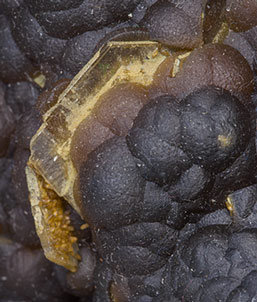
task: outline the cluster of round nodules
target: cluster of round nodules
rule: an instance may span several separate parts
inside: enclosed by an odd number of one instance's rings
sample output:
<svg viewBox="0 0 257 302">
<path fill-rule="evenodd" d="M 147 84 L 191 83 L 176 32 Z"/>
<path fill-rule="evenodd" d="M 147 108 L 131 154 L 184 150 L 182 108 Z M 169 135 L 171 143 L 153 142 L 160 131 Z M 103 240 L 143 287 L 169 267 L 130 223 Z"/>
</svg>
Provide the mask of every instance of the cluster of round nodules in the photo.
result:
<svg viewBox="0 0 257 302">
<path fill-rule="evenodd" d="M 149 181 L 153 181 L 161 185 L 167 184 L 170 185 L 178 180 L 181 175 L 195 164 L 208 173 L 219 172 L 226 169 L 230 163 L 234 161 L 245 148 L 250 138 L 250 117 L 249 113 L 239 100 L 223 90 L 213 87 L 203 88 L 191 94 L 179 103 L 171 96 L 165 96 L 159 97 L 152 101 L 141 111 L 136 119 L 128 137 L 127 138 L 128 146 L 131 152 L 138 160 L 137 164 L 142 176 Z"/>
<path fill-rule="evenodd" d="M 215 297 L 216 300 L 229 302 L 236 301 L 251 301 L 255 299 L 257 294 L 256 281 L 256 274 L 257 270 L 256 261 L 256 240 L 257 236 L 256 229 L 256 201 L 257 187 L 256 184 L 231 193 L 228 197 L 234 206 L 234 212 L 232 217 L 224 210 L 219 210 L 206 215 L 196 224 L 189 229 L 181 232 L 181 239 L 183 243 L 178 246 L 165 270 L 163 274 L 163 280 L 166 280 L 163 285 L 162 291 L 175 296 L 180 300 L 185 299 L 185 301 L 206 301 L 211 297 Z M 234 228 L 227 228 L 234 220 Z"/>
<path fill-rule="evenodd" d="M 225 180 L 223 185 L 215 181 L 220 173 L 230 174 L 239 181 L 240 175 L 234 175 L 234 168 L 240 165 L 240 171 L 249 163 L 241 160 L 250 143 L 252 136 L 251 116 L 248 110 L 237 98 L 221 88 L 210 86 L 201 88 L 180 101 L 169 95 L 163 95 L 149 101 L 139 112 L 126 138 L 115 136 L 107 140 L 88 155 L 87 161 L 81 164 L 80 171 L 80 190 L 84 206 L 85 220 L 97 226 L 101 225 L 108 228 L 120 223 L 127 224 L 140 220 L 148 220 L 144 205 L 140 211 L 140 203 L 144 203 L 146 188 L 148 182 L 154 183 L 157 189 L 166 193 L 171 204 L 166 209 L 170 209 L 172 201 L 183 204 L 188 204 L 196 210 L 203 207 L 206 199 L 216 199 L 215 192 L 226 192 L 235 188 L 229 187 Z M 247 160 L 253 164 L 255 156 L 255 150 Z M 155 206 L 153 202 L 151 212 L 156 212 Z M 111 213 L 106 216 L 106 211 Z M 249 182 L 251 178 L 249 174 Z"/>
<path fill-rule="evenodd" d="M 172 295 L 169 284 L 165 287 L 169 279 L 171 257 L 183 238 L 184 229 L 191 225 L 191 234 L 196 226 L 204 227 L 204 219 L 208 220 L 207 225 L 212 224 L 211 219 L 217 224 L 231 224 L 229 213 L 218 214 L 214 212 L 217 208 L 224 208 L 225 196 L 228 192 L 255 182 L 248 167 L 255 165 L 256 152 L 251 118 L 252 112 L 239 99 L 224 89 L 213 86 L 205 86 L 190 94 L 180 101 L 170 95 L 162 95 L 150 100 L 140 110 L 127 134 L 118 135 L 114 133 L 86 155 L 86 160 L 80 160 L 78 183 L 82 205 L 83 219 L 88 222 L 91 228 L 94 242 L 103 263 L 98 265 L 96 273 L 100 281 L 96 283 L 95 297 L 101 297 L 110 294 L 119 299 L 121 291 L 125 296 L 125 300 L 138 295 L 156 296 L 157 301 L 166 301 L 156 293 L 150 292 L 147 285 L 147 278 L 155 278 L 156 282 L 153 290 Z M 213 211 L 214 218 L 208 218 L 207 212 L 211 216 Z M 118 276 L 122 276 L 123 280 L 118 281 Z M 213 237 L 213 231 L 208 235 Z M 108 285 L 113 281 L 113 287 Z M 174 296 L 180 296 L 177 291 Z M 217 203 L 212 202 L 217 198 Z M 162 276 L 165 283 L 161 281 Z"/>
<path fill-rule="evenodd" d="M 178 233 L 174 226 L 192 230 L 191 218 L 199 219 L 197 211 L 202 205 L 205 211 L 212 211 L 216 208 L 212 198 L 224 190 L 233 191 L 255 182 L 256 167 L 255 156 L 255 135 L 244 131 L 242 144 L 236 141 L 248 122 L 237 123 L 245 109 L 227 125 L 219 119 L 212 130 L 204 126 L 193 133 L 189 128 L 183 129 L 182 125 L 195 125 L 195 116 L 205 125 L 213 125 L 212 120 L 219 107 L 204 116 L 205 106 L 186 106 L 185 97 L 199 87 L 212 85 L 221 87 L 237 95 L 242 93 L 248 100 L 253 92 L 252 72 L 245 59 L 256 73 L 256 0 L 201 1 L 153 0 L 92 1 L 84 0 L 22 0 L 10 1 L 0 0 L 0 68 L 0 100 L 0 120 L 0 143 L 2 155 L 7 152 L 7 156 L 0 159 L 0 189 L 2 200 L 0 207 L 0 233 L 9 239 L 0 245 L 1 265 L 0 291 L 4 300 L 61 301 L 77 299 L 73 296 L 88 296 L 94 287 L 94 301 L 106 301 L 113 295 L 117 301 L 126 301 L 126 292 L 130 290 L 138 295 L 135 301 L 204 301 L 214 298 L 219 293 L 218 299 L 230 301 L 254 299 L 256 274 L 247 269 L 256 270 L 255 247 L 256 238 L 255 231 L 237 234 L 237 229 L 233 228 L 234 236 L 227 235 L 227 227 L 221 227 L 221 235 L 217 226 L 204 228 L 211 224 L 222 224 L 231 225 L 232 221 L 225 209 L 207 214 L 196 224 L 206 230 L 193 235 L 189 243 L 186 237 L 182 242 L 183 229 Z M 95 110 L 96 114 L 80 125 L 80 130 L 86 129 L 87 154 L 83 145 L 75 145 L 87 156 L 74 158 L 74 165 L 77 170 L 81 169 L 81 187 L 84 198 L 85 216 L 93 231 L 93 245 L 104 261 L 95 263 L 94 254 L 83 245 L 89 242 L 80 227 L 83 222 L 72 211 L 72 219 L 83 239 L 81 254 L 83 260 L 77 273 L 55 272 L 40 250 L 27 198 L 24 170 L 29 154 L 29 141 L 38 127 L 36 114 L 34 110 L 28 119 L 23 116 L 34 103 L 40 90 L 33 81 L 33 73 L 40 70 L 46 77 L 46 88 L 62 76 L 73 77 L 88 61 L 99 47 L 111 39 L 124 40 L 155 40 L 175 49 L 185 50 L 194 49 L 177 74 L 172 69 L 176 56 L 171 55 L 163 62 L 154 78 L 155 86 L 151 91 L 144 87 L 118 87 L 115 99 L 119 105 L 126 103 L 125 107 L 120 108 L 113 106 L 113 90 L 105 100 L 105 105 Z M 173 116 L 172 124 L 165 122 L 167 129 L 180 125 L 174 132 L 177 136 L 155 129 L 150 131 L 147 122 L 151 117 L 140 123 L 142 130 L 132 129 L 127 141 L 125 138 L 139 110 L 151 98 L 155 99 L 140 112 L 154 112 L 163 101 L 163 108 L 169 108 L 169 97 L 154 98 L 161 94 L 167 94 L 183 100 L 179 105 L 177 100 L 165 114 Z M 234 205 L 234 216 L 247 223 L 245 227 L 256 229 L 256 204 L 247 198 L 243 189 L 240 202 Z M 163 141 L 161 146 L 173 151 L 177 158 L 166 156 L 167 164 L 159 157 L 160 153 L 149 154 L 148 145 Z M 219 44 L 209 44 L 226 23 L 230 29 L 226 34 L 226 39 Z M 128 149 L 128 140 L 134 130 L 143 139 L 142 150 L 132 144 Z M 42 112 L 48 109 L 47 99 L 43 98 L 39 106 Z M 55 93 L 60 86 L 48 93 L 52 105 L 55 101 Z M 14 160 L 13 185 L 10 182 L 10 165 Z M 15 125 L 19 129 L 15 139 L 9 139 Z M 163 278 L 161 272 L 166 267 L 168 272 L 164 276 L 166 289 L 162 288 Z M 237 101 L 231 108 L 234 113 L 238 107 Z M 81 137 L 77 134 L 72 143 L 78 142 Z M 171 259 L 175 244 L 178 250 Z M 11 152 L 6 151 L 11 140 Z M 218 248 L 208 242 L 217 242 Z M 79 301 L 92 300 L 90 296 Z M 88 155 L 91 162 L 84 163 Z M 12 147 L 16 146 L 14 158 Z M 210 207 L 203 203 L 205 198 Z M 113 278 L 112 272 L 119 272 Z M 149 136 L 143 136 L 149 130 Z M 233 252 L 225 253 L 231 248 Z M 218 133 L 220 127 L 223 134 Z M 153 125 L 159 124 L 154 120 Z"/>
</svg>

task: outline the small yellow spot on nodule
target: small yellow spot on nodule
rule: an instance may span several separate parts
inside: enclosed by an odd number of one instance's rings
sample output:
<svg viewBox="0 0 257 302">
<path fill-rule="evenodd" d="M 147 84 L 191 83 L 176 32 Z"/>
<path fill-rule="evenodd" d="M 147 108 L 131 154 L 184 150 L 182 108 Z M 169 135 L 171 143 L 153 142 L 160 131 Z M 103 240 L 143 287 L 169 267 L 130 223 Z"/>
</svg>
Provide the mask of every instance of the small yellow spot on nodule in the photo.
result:
<svg viewBox="0 0 257 302">
<path fill-rule="evenodd" d="M 166 47 L 160 46 L 159 49 L 159 53 L 160 53 L 164 56 L 169 57 L 171 54 L 170 49 L 169 51 Z"/>
<path fill-rule="evenodd" d="M 84 225 L 83 223 L 80 227 L 81 230 L 85 230 L 85 229 L 89 228 L 89 226 L 86 222 Z"/>
<path fill-rule="evenodd" d="M 46 79 L 45 75 L 44 75 L 41 73 L 35 73 L 32 77 L 34 82 L 41 88 L 44 88 L 45 87 Z"/>
<path fill-rule="evenodd" d="M 228 34 L 229 32 L 229 27 L 227 23 L 225 22 L 224 21 L 221 25 L 220 29 L 219 30 L 215 36 L 212 41 L 212 43 L 223 43 L 223 42 Z"/>
<path fill-rule="evenodd" d="M 178 72 L 179 72 L 184 61 L 190 54 L 192 52 L 188 52 L 184 53 L 176 57 L 173 68 L 171 77 L 175 77 Z"/>
<path fill-rule="evenodd" d="M 224 148 L 228 147 L 230 146 L 232 141 L 231 136 L 219 135 L 218 136 L 218 140 L 220 144 L 221 147 Z"/>
<path fill-rule="evenodd" d="M 70 242 L 73 243 L 77 242 L 77 237 L 73 236 L 70 237 Z"/>
<path fill-rule="evenodd" d="M 234 210 L 234 205 L 232 200 L 230 196 L 228 196 L 225 202 L 225 204 L 230 213 L 231 216 L 233 216 L 234 212 L 235 208 Z"/>
<path fill-rule="evenodd" d="M 158 55 L 159 51 L 159 49 L 157 48 L 153 51 L 152 56 L 152 58 L 154 58 Z"/>
</svg>

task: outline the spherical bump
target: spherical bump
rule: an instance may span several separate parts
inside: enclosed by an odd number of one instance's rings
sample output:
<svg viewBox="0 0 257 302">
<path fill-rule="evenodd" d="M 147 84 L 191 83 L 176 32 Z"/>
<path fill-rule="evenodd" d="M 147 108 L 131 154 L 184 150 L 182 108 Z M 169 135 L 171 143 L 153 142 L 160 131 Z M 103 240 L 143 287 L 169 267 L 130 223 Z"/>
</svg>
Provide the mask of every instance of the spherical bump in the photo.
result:
<svg viewBox="0 0 257 302">
<path fill-rule="evenodd" d="M 51 263 L 46 259 L 42 250 L 40 249 L 28 249 L 10 241 L 7 243 L 1 243 L 0 248 L 1 260 L 1 272 L 4 277 L 4 281 L 1 277 L 0 283 L 1 293 L 2 297 L 13 297 L 17 302 L 17 297 L 27 300 L 27 296 L 32 301 L 37 301 L 39 296 L 41 301 L 65 301 L 66 294 L 62 290 L 58 282 L 55 277 Z M 55 297 L 53 300 L 50 298 Z"/>
<path fill-rule="evenodd" d="M 176 201 L 180 201 L 189 202 L 199 197 L 203 198 L 204 193 L 208 192 L 211 184 L 211 174 L 197 165 L 194 165 L 184 172 L 176 183 L 171 185 L 168 192 L 172 200 Z"/>
<path fill-rule="evenodd" d="M 221 192 L 225 192 L 229 193 L 255 183 L 256 181 L 255 174 L 256 176 L 257 166 L 256 150 L 255 141 L 253 137 L 246 149 L 228 168 L 216 175 L 215 181 L 212 192 L 213 196 L 218 196 Z M 224 196 L 220 197 L 224 200 Z"/>
<path fill-rule="evenodd" d="M 10 227 L 13 238 L 19 242 L 31 246 L 39 246 L 39 239 L 36 233 L 34 220 L 31 211 L 31 207 L 28 201 L 29 195 L 26 179 L 25 169 L 30 155 L 30 140 L 42 123 L 41 116 L 34 108 L 30 113 L 30 115 L 24 116 L 22 120 L 19 121 L 19 128 L 16 129 L 15 136 L 15 140 L 17 143 L 15 152 L 13 156 L 14 158 L 14 163 L 12 169 L 12 191 L 15 195 L 12 199 L 12 209 L 9 210 Z"/>
<path fill-rule="evenodd" d="M 11 108 L 15 115 L 16 119 L 18 119 L 24 114 L 30 111 L 31 107 L 35 104 L 39 94 L 39 88 L 35 84 L 31 82 L 27 82 L 23 81 L 23 82 L 10 83 L 7 87 L 5 97 L 6 95 L 6 101 L 7 103 Z"/>
<path fill-rule="evenodd" d="M 144 178 L 162 185 L 176 180 L 180 174 L 190 166 L 190 161 L 183 151 L 178 147 L 180 140 L 181 129 L 180 126 L 180 110 L 176 100 L 170 96 L 163 96 L 155 99 L 142 108 L 134 122 L 134 124 L 127 137 L 128 146 L 131 152 L 137 159 L 137 165 L 139 170 Z"/>
<path fill-rule="evenodd" d="M 80 124 L 74 133 L 71 144 L 71 148 L 70 152 L 72 161 L 76 169 L 79 171 L 81 164 L 87 160 L 88 154 L 94 150 L 101 144 L 106 140 L 114 136 L 114 135 L 109 129 L 105 127 L 100 123 L 92 116 L 90 116 L 80 123 Z"/>
<path fill-rule="evenodd" d="M 22 119 L 19 122 L 19 127 L 16 128 L 15 135 L 15 139 L 17 143 L 17 149 L 24 149 L 28 153 L 30 149 L 30 142 L 32 138 L 35 134 L 36 132 L 39 128 L 42 123 L 42 117 L 36 107 L 32 107 L 30 111 L 26 114 L 28 115 L 23 115 Z M 16 151 L 18 154 L 18 150 Z"/>
<path fill-rule="evenodd" d="M 120 1 L 91 1 L 85 0 L 80 3 L 76 1 L 74 7 L 70 6 L 71 7 L 66 6 L 67 9 L 63 9 L 55 11 L 47 11 L 47 4 L 44 9 L 37 12 L 32 12 L 39 23 L 47 34 L 53 37 L 64 39 L 72 38 L 87 31 L 99 29 L 116 21 L 122 21 L 128 19 L 128 14 L 135 8 L 139 1 L 138 0 L 130 1 L 126 0 Z M 52 4 L 50 8 L 52 10 Z"/>
<path fill-rule="evenodd" d="M 103 38 L 106 32 L 106 28 L 103 29 L 88 31 L 68 40 L 62 57 L 61 64 L 63 68 L 75 76 L 90 59 L 94 53 L 94 49 L 99 40 Z"/>
<path fill-rule="evenodd" d="M 153 182 L 146 182 L 144 194 L 140 216 L 142 221 L 161 221 L 166 218 L 167 214 L 167 213 L 170 209 L 171 206 L 171 202 L 170 197 L 167 192 L 163 190 L 160 186 Z"/>
<path fill-rule="evenodd" d="M 241 283 L 236 289 L 231 292 L 227 300 L 229 302 L 233 302 L 240 301 L 244 302 L 251 301 L 257 298 L 257 290 L 256 286 L 257 278 L 257 270 L 253 270 L 252 272 L 247 275 L 243 279 Z"/>
<path fill-rule="evenodd" d="M 227 0 L 226 3 L 225 18 L 229 25 L 232 30 L 237 32 L 246 31 L 257 25 L 257 4 L 255 0 L 246 0 L 242 1 L 238 0 Z"/>
<path fill-rule="evenodd" d="M 167 286 L 171 287 L 173 293 L 180 299 L 183 297 L 187 300 L 190 301 L 199 288 L 201 288 L 203 283 L 216 277 L 221 277 L 229 275 L 230 263 L 225 256 L 228 249 L 228 231 L 225 226 L 215 225 L 196 230 L 192 233 L 191 228 L 194 227 L 189 225 L 185 233 L 181 232 L 181 237 L 185 236 L 178 248 L 173 255 L 167 268 L 167 278 L 171 281 L 167 283 Z M 191 301 L 200 301 L 194 299 Z"/>
<path fill-rule="evenodd" d="M 16 10 L 12 19 L 11 27 L 13 36 L 15 41 L 22 52 L 30 59 L 38 64 L 40 63 L 47 62 L 47 64 L 52 63 L 59 63 L 62 54 L 65 46 L 66 45 L 66 41 L 62 39 L 54 38 L 46 34 L 43 28 L 40 26 L 35 17 L 30 14 L 29 10 L 21 7 Z"/>
<path fill-rule="evenodd" d="M 192 159 L 196 163 L 214 171 L 220 171 L 224 170 L 244 151 L 248 144 L 251 134 L 250 117 L 249 113 L 236 97 L 233 97 L 229 92 L 213 87 L 209 87 L 198 90 L 186 97 L 182 104 L 181 124 L 182 138 L 182 148 Z"/>
<path fill-rule="evenodd" d="M 80 247 L 80 254 L 82 259 L 79 263 L 77 271 L 75 273 L 69 272 L 60 266 L 56 266 L 55 269 L 57 276 L 58 280 L 60 283 L 64 291 L 76 296 L 80 297 L 84 297 L 90 295 L 94 288 L 94 272 L 96 265 L 96 256 L 94 252 L 87 246 Z"/>
<path fill-rule="evenodd" d="M 172 228 L 162 223 L 156 222 L 148 223 L 150 222 L 139 222 L 141 223 L 136 223 L 109 231 L 102 230 L 98 231 L 97 236 L 98 237 L 97 242 L 101 242 L 100 252 L 103 259 L 110 264 L 113 270 L 125 276 L 141 275 L 147 275 L 155 271 L 163 266 L 175 248 L 178 232 Z"/>
<path fill-rule="evenodd" d="M 224 41 L 224 44 L 226 44 L 232 47 L 240 52 L 244 57 L 247 61 L 248 63 L 251 67 L 253 70 L 253 66 L 256 54 L 256 47 L 254 47 L 254 41 L 256 40 L 254 36 L 254 30 L 250 30 L 250 31 L 242 33 L 232 32 L 234 31 L 229 31 L 229 33 L 226 37 Z"/>
<path fill-rule="evenodd" d="M 14 240 L 29 247 L 40 247 L 40 242 L 35 229 L 35 225 L 30 206 L 28 200 L 20 199 L 12 203 L 13 209 L 7 212 L 8 216 L 8 222 L 10 234 L 10 237 Z"/>
<path fill-rule="evenodd" d="M 244 230 L 240 232 L 236 232 L 231 235 L 230 242 L 230 247 L 232 251 L 236 249 L 241 256 L 242 256 L 243 260 L 256 265 L 254 266 L 256 267 L 257 256 L 256 252 L 257 244 L 257 229 L 253 228 L 252 230 Z M 250 271 L 252 268 L 249 267 L 248 270 Z M 229 256 L 232 256 L 234 252 L 231 252 L 232 255 Z M 237 261 L 239 260 L 238 258 Z"/>
<path fill-rule="evenodd" d="M 225 227 L 210 226 L 203 229 L 200 229 L 197 233 L 190 237 L 190 238 L 183 248 L 182 257 L 186 264 L 192 268 L 192 276 L 195 277 L 215 276 L 228 273 L 230 265 L 229 264 L 225 257 L 226 252 L 228 248 L 227 232 Z M 212 264 L 216 263 L 216 265 Z"/>
<path fill-rule="evenodd" d="M 252 228 L 253 227 L 255 226 L 251 223 L 252 218 L 250 216 L 254 217 L 256 212 L 254 208 L 256 204 L 257 196 L 257 185 L 252 185 L 239 190 L 235 191 L 228 196 L 227 200 L 229 200 L 233 205 L 233 215 L 237 222 L 238 223 L 247 225 L 249 222 L 247 221 L 249 217 L 249 220 Z"/>
<path fill-rule="evenodd" d="M 238 284 L 238 281 L 234 278 L 221 277 L 217 277 L 207 281 L 207 282 L 203 283 L 194 297 L 194 301 L 204 302 L 205 301 L 210 300 L 210 297 L 214 297 L 219 301 L 228 301 L 227 299 L 230 293 L 230 292 L 234 290 Z M 240 296 L 240 301 L 242 301 L 241 298 Z"/>
<path fill-rule="evenodd" d="M 141 26 L 147 28 L 152 39 L 156 40 L 175 48 L 186 49 L 191 49 L 200 45 L 202 40 L 201 21 L 201 6 L 199 1 L 194 1 L 194 5 L 189 7 L 185 4 L 181 7 L 172 3 L 168 1 L 158 1 L 150 7 L 147 11 L 143 19 L 140 23 Z"/>
<path fill-rule="evenodd" d="M 94 287 L 93 276 L 94 278 L 94 271 L 96 264 L 96 257 L 95 255 L 89 247 L 84 247 L 80 249 L 80 255 L 82 256 L 82 260 L 79 265 L 78 269 L 76 273 L 68 273 L 67 278 L 67 282 L 69 286 L 73 291 L 77 295 L 84 296 L 90 294 L 92 291 Z"/>
<path fill-rule="evenodd" d="M 20 50 L 17 46 L 12 36 L 8 19 L 4 15 L 0 15 L 0 79 L 5 82 L 13 82 L 21 80 L 27 79 L 27 75 L 31 73 L 34 69 L 31 63 Z"/>
<path fill-rule="evenodd" d="M 245 58 L 235 49 L 227 45 L 219 44 L 206 44 L 201 48 L 195 49 L 187 58 L 179 71 L 174 78 L 168 77 L 166 79 L 167 92 L 181 99 L 200 87 L 212 85 L 223 88 L 229 91 L 233 94 L 242 94 L 246 96 L 245 102 L 248 102 L 247 98 L 250 96 L 253 91 L 253 73 Z"/>
<path fill-rule="evenodd" d="M 127 135 L 128 131 L 132 127 L 133 121 L 137 115 L 139 111 L 148 100 L 147 90 L 144 87 L 137 84 L 129 83 L 125 83 L 123 84 L 117 85 L 101 96 L 101 97 L 98 103 L 99 105 L 93 110 L 99 122 L 106 127 L 108 127 L 115 135 L 123 136 Z"/>
<path fill-rule="evenodd" d="M 247 302 L 253 300 L 251 299 L 256 299 L 256 297 L 251 297 L 243 287 L 243 289 L 239 287 L 239 288 L 234 289 L 230 294 L 227 299 L 227 302 L 238 302 L 236 301 Z"/>
<path fill-rule="evenodd" d="M 82 198 L 83 214 L 83 218 L 91 225 L 95 227 L 100 227 L 111 228 L 126 224 L 131 223 L 137 219 L 137 212 L 143 197 L 145 181 L 140 176 L 133 158 L 128 149 L 124 138 L 114 137 L 105 142 L 88 155 L 87 161 L 81 166 L 79 174 L 79 181 Z"/>
<path fill-rule="evenodd" d="M 32 12 L 34 16 L 47 34 L 50 36 L 62 39 L 66 39 L 71 38 L 90 30 L 94 30 L 98 28 L 108 24 L 114 21 L 114 19 L 110 13 L 106 9 L 104 5 L 95 6 L 95 1 L 83 1 L 75 7 L 71 7 L 67 9 L 54 11 L 46 11 Z"/>
<path fill-rule="evenodd" d="M 256 247 L 256 230 L 255 226 L 251 229 L 245 229 L 239 232 L 233 227 L 227 227 L 232 224 L 230 223 L 226 225 L 214 225 L 201 228 L 197 227 L 193 234 L 186 235 L 171 259 L 167 272 L 167 277 L 170 282 L 167 282 L 167 286 L 171 287 L 174 294 L 179 298 L 183 297 L 189 301 L 199 301 L 216 300 L 216 298 L 221 301 L 238 301 L 230 299 L 239 291 L 248 293 L 253 296 L 256 294 Z M 245 291 L 241 290 L 245 287 Z"/>
<path fill-rule="evenodd" d="M 223 226 L 229 225 L 231 224 L 234 217 L 230 215 L 229 211 L 227 209 L 223 208 L 207 214 L 202 217 L 197 223 L 197 225 L 199 228 L 203 228 L 207 226 L 216 225 L 225 225 Z"/>
</svg>

